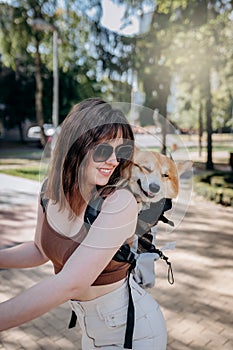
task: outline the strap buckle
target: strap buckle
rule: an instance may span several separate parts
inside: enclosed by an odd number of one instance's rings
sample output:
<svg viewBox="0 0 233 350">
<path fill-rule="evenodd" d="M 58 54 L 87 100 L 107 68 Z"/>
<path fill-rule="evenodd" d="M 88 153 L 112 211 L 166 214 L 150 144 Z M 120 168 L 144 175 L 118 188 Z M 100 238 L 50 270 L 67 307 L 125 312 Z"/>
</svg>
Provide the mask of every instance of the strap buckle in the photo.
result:
<svg viewBox="0 0 233 350">
<path fill-rule="evenodd" d="M 135 264 L 136 262 L 135 256 L 134 252 L 132 252 L 128 244 L 123 244 L 118 250 L 114 256 L 113 260 L 120 262 L 126 262 L 130 264 L 131 266 Z"/>
<path fill-rule="evenodd" d="M 131 250 L 128 255 L 127 257 L 126 255 L 126 262 L 131 263 L 129 264 L 133 264 L 135 260 L 135 255 Z"/>
</svg>

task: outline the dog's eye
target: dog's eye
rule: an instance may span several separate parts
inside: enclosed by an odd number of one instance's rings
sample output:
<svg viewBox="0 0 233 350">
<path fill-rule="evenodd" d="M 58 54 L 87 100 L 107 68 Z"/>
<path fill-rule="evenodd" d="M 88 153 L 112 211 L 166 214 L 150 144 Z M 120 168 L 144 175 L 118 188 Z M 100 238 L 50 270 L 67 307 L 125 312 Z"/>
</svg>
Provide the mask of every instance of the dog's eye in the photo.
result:
<svg viewBox="0 0 233 350">
<path fill-rule="evenodd" d="M 148 172 L 151 172 L 151 169 L 145 166 L 141 167 Z"/>
<path fill-rule="evenodd" d="M 165 173 L 161 175 L 163 176 L 162 177 L 166 178 L 170 176 L 169 175 Z"/>
</svg>

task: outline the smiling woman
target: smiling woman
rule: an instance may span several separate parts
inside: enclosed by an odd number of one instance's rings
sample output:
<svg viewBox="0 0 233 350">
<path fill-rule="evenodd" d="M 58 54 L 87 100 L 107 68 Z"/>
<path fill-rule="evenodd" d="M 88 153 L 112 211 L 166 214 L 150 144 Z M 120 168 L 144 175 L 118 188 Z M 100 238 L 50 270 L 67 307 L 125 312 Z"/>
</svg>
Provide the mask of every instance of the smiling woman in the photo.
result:
<svg viewBox="0 0 233 350">
<path fill-rule="evenodd" d="M 26 291 L 0 305 L 0 331 L 14 327 L 38 317 L 64 302 L 69 300 L 73 311 L 70 326 L 74 326 L 77 317 L 82 331 L 82 350 L 125 348 L 166 350 L 166 327 L 158 303 L 128 275 L 131 270 L 130 247 L 133 243 L 138 215 L 137 203 L 133 194 L 125 185 L 125 169 L 130 177 L 134 147 L 134 136 L 131 128 L 121 110 L 112 108 L 110 104 L 98 98 L 92 98 L 75 105 L 65 120 L 55 146 L 48 176 L 42 186 L 38 211 L 38 219 L 34 241 L 22 244 L 10 249 L 0 250 L 0 267 L 30 267 L 40 265 L 50 260 L 53 264 L 55 275 L 45 279 Z M 122 246 L 128 247 L 130 253 L 125 259 L 119 258 Z"/>
<path fill-rule="evenodd" d="M 68 115 L 63 124 L 53 154 L 53 162 L 48 179 L 48 183 L 46 193 L 53 201 L 59 202 L 62 210 L 67 204 L 67 200 L 71 209 L 74 213 L 79 214 L 85 206 L 92 191 L 96 192 L 96 188 L 85 186 L 87 172 L 86 167 L 90 167 L 90 163 L 93 159 L 94 163 L 92 170 L 95 168 L 107 168 L 106 163 L 112 170 L 109 178 L 108 187 L 116 184 L 122 177 L 122 173 L 125 167 L 131 167 L 131 160 L 133 155 L 132 148 L 134 141 L 133 133 L 131 128 L 122 112 L 118 109 L 114 109 L 108 104 L 98 99 L 89 99 L 75 106 Z M 122 154 L 122 159 L 114 159 L 113 153 L 109 155 L 108 159 L 102 155 L 100 160 L 100 151 L 105 153 L 107 148 L 99 145 L 107 143 L 111 146 L 123 146 L 131 147 L 129 154 Z M 120 164 L 112 164 L 113 160 Z"/>
</svg>

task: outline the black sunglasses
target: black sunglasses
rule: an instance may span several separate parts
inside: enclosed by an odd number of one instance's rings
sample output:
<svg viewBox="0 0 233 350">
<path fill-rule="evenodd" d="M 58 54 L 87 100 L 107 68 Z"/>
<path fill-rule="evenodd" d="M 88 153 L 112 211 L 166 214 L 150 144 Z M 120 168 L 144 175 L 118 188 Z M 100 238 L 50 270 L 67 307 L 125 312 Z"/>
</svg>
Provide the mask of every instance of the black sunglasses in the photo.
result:
<svg viewBox="0 0 233 350">
<path fill-rule="evenodd" d="M 118 162 L 126 160 L 130 160 L 132 158 L 133 152 L 134 147 L 131 145 L 121 145 L 117 146 L 114 150 L 114 147 L 107 143 L 101 143 L 103 144 L 98 144 L 94 149 L 93 154 L 93 158 L 94 162 L 104 162 L 109 159 L 111 155 L 115 152 L 116 158 Z"/>
</svg>

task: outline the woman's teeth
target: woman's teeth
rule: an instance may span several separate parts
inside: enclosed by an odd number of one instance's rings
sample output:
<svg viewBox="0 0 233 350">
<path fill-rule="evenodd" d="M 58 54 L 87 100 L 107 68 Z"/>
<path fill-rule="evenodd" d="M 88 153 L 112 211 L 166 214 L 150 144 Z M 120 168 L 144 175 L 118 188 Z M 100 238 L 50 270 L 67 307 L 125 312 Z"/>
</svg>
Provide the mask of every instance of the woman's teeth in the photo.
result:
<svg viewBox="0 0 233 350">
<path fill-rule="evenodd" d="M 101 168 L 98 170 L 102 173 L 107 175 L 111 173 L 111 170 L 102 168 Z"/>
</svg>

